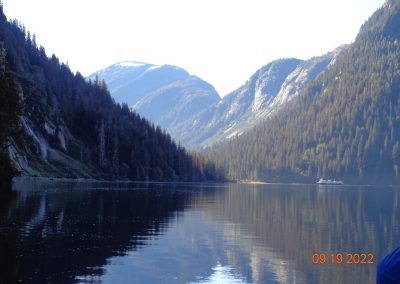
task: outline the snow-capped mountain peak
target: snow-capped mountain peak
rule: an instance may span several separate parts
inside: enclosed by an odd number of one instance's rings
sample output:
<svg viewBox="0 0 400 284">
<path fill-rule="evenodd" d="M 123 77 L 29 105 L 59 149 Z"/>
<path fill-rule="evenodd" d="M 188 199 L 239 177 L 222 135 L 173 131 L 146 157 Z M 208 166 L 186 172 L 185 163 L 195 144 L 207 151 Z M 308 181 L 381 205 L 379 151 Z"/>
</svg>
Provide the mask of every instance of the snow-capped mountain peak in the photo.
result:
<svg viewBox="0 0 400 284">
<path fill-rule="evenodd" d="M 157 65 L 133 61 L 122 61 L 114 64 L 104 69 L 89 76 L 90 80 L 97 76 L 100 79 L 104 79 L 112 95 L 117 102 L 126 103 L 137 111 L 141 115 L 155 123 L 167 129 L 179 121 L 185 120 L 191 115 L 200 111 L 218 101 L 220 97 L 212 86 L 194 75 L 190 75 L 187 71 L 179 67 L 171 65 Z"/>
<path fill-rule="evenodd" d="M 121 67 L 141 67 L 146 65 L 150 65 L 142 62 L 130 61 L 123 61 L 121 62 L 117 63 L 114 65 Z"/>
</svg>

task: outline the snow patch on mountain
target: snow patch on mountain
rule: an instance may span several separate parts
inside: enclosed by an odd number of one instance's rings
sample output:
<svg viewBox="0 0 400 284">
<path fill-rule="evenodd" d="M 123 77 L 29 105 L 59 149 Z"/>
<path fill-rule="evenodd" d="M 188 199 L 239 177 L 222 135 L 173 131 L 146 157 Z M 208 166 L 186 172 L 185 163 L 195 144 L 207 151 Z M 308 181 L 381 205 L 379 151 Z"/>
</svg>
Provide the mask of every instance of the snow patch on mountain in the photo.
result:
<svg viewBox="0 0 400 284">
<path fill-rule="evenodd" d="M 161 68 L 161 65 L 154 65 L 150 66 L 147 70 L 149 70 L 147 71 L 154 70 Z"/>
<path fill-rule="evenodd" d="M 129 61 L 122 61 L 124 62 L 120 62 L 116 64 L 117 66 L 124 67 L 141 67 L 147 65 L 147 64 L 141 62 Z"/>
</svg>

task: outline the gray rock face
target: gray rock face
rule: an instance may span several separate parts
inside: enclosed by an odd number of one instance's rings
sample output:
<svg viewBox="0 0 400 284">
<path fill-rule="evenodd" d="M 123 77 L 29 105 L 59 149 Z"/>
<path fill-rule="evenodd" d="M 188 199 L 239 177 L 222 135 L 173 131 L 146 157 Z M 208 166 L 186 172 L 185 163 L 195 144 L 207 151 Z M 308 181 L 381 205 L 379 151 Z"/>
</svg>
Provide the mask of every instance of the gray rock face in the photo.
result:
<svg viewBox="0 0 400 284">
<path fill-rule="evenodd" d="M 248 129 L 256 125 L 278 110 L 294 97 L 298 95 L 303 89 L 307 83 L 313 80 L 334 62 L 346 45 L 338 48 L 334 51 L 319 57 L 315 57 L 305 61 L 297 59 L 282 59 L 271 62 L 260 69 L 241 87 L 224 97 L 218 102 L 205 110 L 192 116 L 189 120 L 183 121 L 175 127 L 169 130 L 172 136 L 179 140 L 188 147 L 193 148 L 203 148 L 241 134 Z"/>
</svg>

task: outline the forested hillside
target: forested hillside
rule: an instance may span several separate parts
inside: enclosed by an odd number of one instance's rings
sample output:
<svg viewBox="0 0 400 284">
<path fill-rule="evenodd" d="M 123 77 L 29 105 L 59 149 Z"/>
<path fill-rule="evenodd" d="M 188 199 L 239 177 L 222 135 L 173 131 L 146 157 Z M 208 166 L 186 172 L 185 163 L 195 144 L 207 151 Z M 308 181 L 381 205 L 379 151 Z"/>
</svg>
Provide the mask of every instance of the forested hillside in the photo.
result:
<svg viewBox="0 0 400 284">
<path fill-rule="evenodd" d="M 334 62 L 347 47 L 341 46 L 333 51 L 321 56 L 311 58 L 307 60 L 301 60 L 293 58 L 275 60 L 267 64 L 258 70 L 240 87 L 209 107 L 198 113 L 194 112 L 192 116 L 187 119 L 181 121 L 173 127 L 169 128 L 170 133 L 185 145 L 192 148 L 205 148 L 222 141 L 227 140 L 248 130 L 261 123 L 268 117 L 278 110 L 285 107 L 286 103 L 297 96 L 303 89 L 307 83 L 313 80 Z"/>
<path fill-rule="evenodd" d="M 6 56 L 11 72 L 1 70 L 1 100 L 12 94 L 6 88 L 15 88 L 22 100 L 23 109 L 18 122 L 22 130 L 22 134 L 11 133 L 2 127 L 5 121 L 1 120 L 2 126 L 0 130 L 2 142 L 2 152 L 11 158 L 18 169 L 25 175 L 71 177 L 91 177 L 113 179 L 152 180 L 177 180 L 184 181 L 210 179 L 216 179 L 216 171 L 212 164 L 206 162 L 202 157 L 191 155 L 182 147 L 176 144 L 167 133 L 158 127 L 154 126 L 124 105 L 117 104 L 111 97 L 104 82 L 97 80 L 87 82 L 80 73 L 73 74 L 67 65 L 60 62 L 54 54 L 50 58 L 46 55 L 45 48 L 37 46 L 35 36 L 26 31 L 22 25 L 16 21 L 8 22 L 1 8 L 0 15 L 0 40 L 4 45 Z M 16 86 L 11 86 L 4 84 L 3 76 L 15 76 Z M 1 113 L 7 108 L 6 104 L 1 104 Z M 5 78 L 6 82 L 13 82 L 10 78 Z M 4 141 L 13 141 L 7 146 Z M 16 129 L 12 124 L 8 124 L 12 129 Z M 14 114 L 19 114 L 16 108 Z"/>
<path fill-rule="evenodd" d="M 391 0 L 375 13 L 362 27 L 354 43 L 320 76 L 306 87 L 304 92 L 294 100 L 282 111 L 257 128 L 231 141 L 210 149 L 209 154 L 229 171 L 230 177 L 236 179 L 254 179 L 277 180 L 292 178 L 298 180 L 302 177 L 312 179 L 319 177 L 331 178 L 388 181 L 386 178 L 398 179 L 400 172 L 400 18 L 400 0 Z"/>
</svg>

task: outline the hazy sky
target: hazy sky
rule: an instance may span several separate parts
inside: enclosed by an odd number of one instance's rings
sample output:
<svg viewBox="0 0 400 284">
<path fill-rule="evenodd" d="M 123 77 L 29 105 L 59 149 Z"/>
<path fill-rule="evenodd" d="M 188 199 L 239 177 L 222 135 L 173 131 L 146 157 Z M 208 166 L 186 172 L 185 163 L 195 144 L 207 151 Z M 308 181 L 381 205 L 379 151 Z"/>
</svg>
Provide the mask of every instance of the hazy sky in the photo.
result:
<svg viewBox="0 0 400 284">
<path fill-rule="evenodd" d="M 384 0 L 111 0 L 3 0 L 4 12 L 9 19 L 18 19 L 30 31 L 36 34 L 38 44 L 43 45 L 48 55 L 55 54 L 74 71 L 79 71 L 85 76 L 119 61 L 133 60 L 156 64 L 170 64 L 179 66 L 213 84 L 222 97 L 241 85 L 260 67 L 275 59 L 286 57 L 293 57 L 304 59 L 325 53 L 344 43 L 352 43 L 360 27 L 371 14 L 384 3 Z"/>
</svg>

